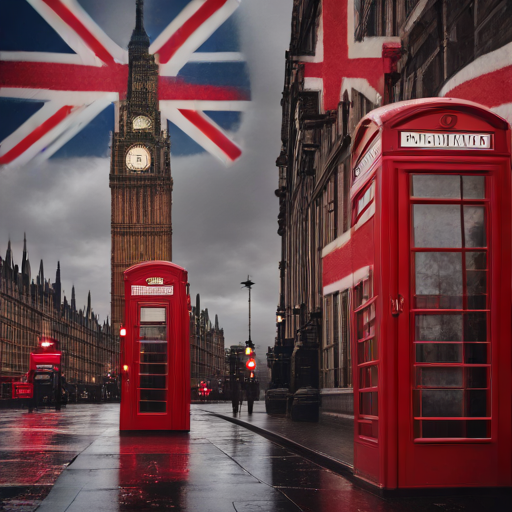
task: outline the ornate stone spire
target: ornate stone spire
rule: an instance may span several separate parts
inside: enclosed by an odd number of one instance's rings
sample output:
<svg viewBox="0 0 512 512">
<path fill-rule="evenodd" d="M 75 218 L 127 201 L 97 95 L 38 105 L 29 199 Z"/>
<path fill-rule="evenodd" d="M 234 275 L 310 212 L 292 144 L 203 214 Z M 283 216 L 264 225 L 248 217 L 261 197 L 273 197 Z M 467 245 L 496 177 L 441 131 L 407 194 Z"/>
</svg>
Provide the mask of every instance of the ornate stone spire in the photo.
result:
<svg viewBox="0 0 512 512">
<path fill-rule="evenodd" d="M 149 48 L 150 42 L 149 38 L 145 30 L 143 22 L 143 0 L 136 0 L 136 25 L 131 38 L 129 45 L 129 50 L 143 49 L 147 50 Z"/>
</svg>

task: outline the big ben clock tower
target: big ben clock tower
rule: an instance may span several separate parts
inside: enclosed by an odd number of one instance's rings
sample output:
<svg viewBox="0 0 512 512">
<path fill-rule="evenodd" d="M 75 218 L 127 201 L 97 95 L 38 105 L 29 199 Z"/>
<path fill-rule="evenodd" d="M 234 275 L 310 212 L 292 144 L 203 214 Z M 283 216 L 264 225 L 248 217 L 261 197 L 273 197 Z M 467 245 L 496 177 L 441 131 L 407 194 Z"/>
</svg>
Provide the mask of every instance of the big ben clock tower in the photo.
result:
<svg viewBox="0 0 512 512">
<path fill-rule="evenodd" d="M 111 165 L 109 180 L 111 191 L 111 308 L 112 324 L 115 333 L 124 319 L 124 286 L 123 271 L 141 261 L 154 260 L 172 261 L 172 225 L 171 221 L 172 185 L 170 166 L 170 141 L 167 131 L 162 131 L 158 100 L 158 67 L 153 56 L 148 53 L 150 42 L 143 25 L 143 0 L 136 0 L 136 25 L 129 44 L 129 70 L 127 99 L 119 103 L 119 110 L 112 142 Z"/>
</svg>

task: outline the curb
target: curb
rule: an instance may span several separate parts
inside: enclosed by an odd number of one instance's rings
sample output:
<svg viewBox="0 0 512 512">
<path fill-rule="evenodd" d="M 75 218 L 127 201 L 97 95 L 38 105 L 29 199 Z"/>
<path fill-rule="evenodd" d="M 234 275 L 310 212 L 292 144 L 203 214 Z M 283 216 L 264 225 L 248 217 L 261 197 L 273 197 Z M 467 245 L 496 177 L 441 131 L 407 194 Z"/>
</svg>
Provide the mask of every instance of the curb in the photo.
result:
<svg viewBox="0 0 512 512">
<path fill-rule="evenodd" d="M 353 466 L 347 463 L 323 453 L 313 450 L 280 435 L 242 420 L 221 414 L 209 411 L 205 411 L 207 413 L 246 428 L 289 450 L 302 456 L 314 463 L 341 475 L 353 481 L 356 479 L 353 473 Z"/>
</svg>

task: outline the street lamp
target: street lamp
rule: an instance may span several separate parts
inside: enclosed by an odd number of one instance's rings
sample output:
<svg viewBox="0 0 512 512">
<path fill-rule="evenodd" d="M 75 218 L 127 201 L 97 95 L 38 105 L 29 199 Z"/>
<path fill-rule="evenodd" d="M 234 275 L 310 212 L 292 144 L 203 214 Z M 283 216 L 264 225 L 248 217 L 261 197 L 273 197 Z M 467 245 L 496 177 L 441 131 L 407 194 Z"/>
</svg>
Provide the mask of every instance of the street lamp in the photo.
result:
<svg viewBox="0 0 512 512">
<path fill-rule="evenodd" d="M 247 342 L 246 343 L 247 346 L 253 349 L 255 348 L 253 343 L 251 339 L 251 288 L 255 283 L 251 281 L 249 275 L 246 282 L 241 282 L 241 284 L 246 288 L 248 288 L 249 292 L 249 296 L 248 300 L 249 306 L 249 325 L 248 323 L 249 331 L 249 337 Z"/>
</svg>

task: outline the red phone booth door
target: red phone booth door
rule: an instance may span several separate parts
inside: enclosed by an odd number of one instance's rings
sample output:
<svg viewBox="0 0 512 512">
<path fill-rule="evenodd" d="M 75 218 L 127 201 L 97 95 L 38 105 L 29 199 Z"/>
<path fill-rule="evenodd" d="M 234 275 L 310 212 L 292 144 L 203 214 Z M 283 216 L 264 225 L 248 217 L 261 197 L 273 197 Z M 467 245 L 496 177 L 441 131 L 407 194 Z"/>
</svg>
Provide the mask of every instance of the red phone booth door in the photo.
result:
<svg viewBox="0 0 512 512">
<path fill-rule="evenodd" d="M 499 336 L 495 313 L 490 308 L 499 300 L 495 277 L 490 271 L 499 261 L 500 218 L 491 211 L 491 200 L 499 195 L 498 173 L 486 172 L 445 164 L 443 174 L 431 172 L 416 164 L 398 169 L 399 239 L 399 292 L 405 297 L 405 308 L 398 321 L 399 456 L 398 487 L 427 487 L 494 486 L 499 480 L 497 458 L 497 383 L 493 380 L 497 372 L 497 361 L 493 354 Z"/>
<path fill-rule="evenodd" d="M 138 307 L 139 324 L 138 329 L 138 341 L 136 345 L 138 349 L 138 374 L 137 378 L 138 386 L 137 392 L 138 414 L 168 414 L 167 406 L 169 389 L 168 374 L 169 343 L 168 332 L 168 312 L 166 306 L 142 305 Z M 158 418 L 154 419 L 158 423 Z"/>
</svg>

